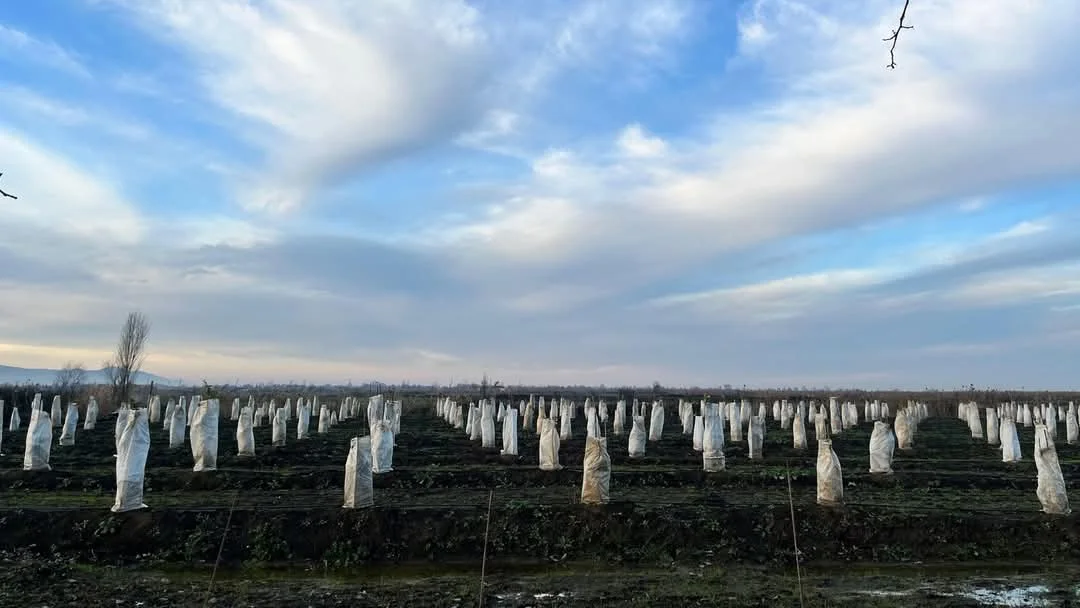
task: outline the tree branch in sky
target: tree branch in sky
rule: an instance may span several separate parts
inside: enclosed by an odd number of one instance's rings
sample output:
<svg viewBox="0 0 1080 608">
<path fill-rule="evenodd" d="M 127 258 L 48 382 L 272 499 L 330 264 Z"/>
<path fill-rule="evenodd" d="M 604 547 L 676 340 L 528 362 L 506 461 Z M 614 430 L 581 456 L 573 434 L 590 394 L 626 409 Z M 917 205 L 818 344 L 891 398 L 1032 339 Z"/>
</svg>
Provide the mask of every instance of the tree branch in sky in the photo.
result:
<svg viewBox="0 0 1080 608">
<path fill-rule="evenodd" d="M 908 25 L 904 25 L 904 21 L 910 0 L 905 0 L 905 2 L 900 16 L 898 28 L 894 30 L 891 36 L 882 40 L 887 42 L 890 41 L 892 42 L 890 49 L 890 63 L 886 66 L 891 69 L 895 69 L 896 65 L 894 53 L 900 32 L 905 29 L 913 29 L 913 26 Z"/>
<path fill-rule="evenodd" d="M 0 195 L 7 198 L 16 199 L 16 201 L 18 197 L 14 195 L 8 193 L 0 189 Z M 0 177 L 2 177 L 3 173 L 0 173 Z"/>
</svg>

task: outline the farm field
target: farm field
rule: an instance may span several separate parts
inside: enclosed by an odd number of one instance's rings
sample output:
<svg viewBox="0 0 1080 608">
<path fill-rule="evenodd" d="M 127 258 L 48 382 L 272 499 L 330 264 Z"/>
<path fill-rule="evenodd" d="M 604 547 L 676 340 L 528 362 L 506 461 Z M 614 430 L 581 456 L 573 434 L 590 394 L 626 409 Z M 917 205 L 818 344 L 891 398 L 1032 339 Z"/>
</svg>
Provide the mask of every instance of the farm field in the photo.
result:
<svg viewBox="0 0 1080 608">
<path fill-rule="evenodd" d="M 540 471 L 536 433 L 519 432 L 519 458 L 504 458 L 435 416 L 433 398 L 406 401 L 394 452 L 394 471 L 374 476 L 375 508 L 342 510 L 344 464 L 351 436 L 367 433 L 362 420 L 347 420 L 324 434 L 297 441 L 292 423 L 286 447 L 271 447 L 269 424 L 255 429 L 257 456 L 236 456 L 235 423 L 221 416 L 218 471 L 193 473 L 190 446 L 170 451 L 162 425 L 152 424 L 144 497 L 149 509 L 121 514 L 110 513 L 115 491 L 114 416 L 103 416 L 94 431 L 77 430 L 75 447 L 53 445 L 49 472 L 22 472 L 24 430 L 4 433 L 0 470 L 0 605 L 86 605 L 86 593 L 105 604 L 155 606 L 202 605 L 212 576 L 214 605 L 476 606 L 481 563 L 487 536 L 485 605 L 782 606 L 799 604 L 792 526 L 794 513 L 806 606 L 985 606 L 994 589 L 1045 585 L 1040 598 L 1052 606 L 1080 602 L 1080 528 L 1075 514 L 1057 518 L 1040 513 L 1032 448 L 1035 430 L 1019 426 L 1024 461 L 1003 464 L 999 449 L 971 437 L 954 404 L 944 404 L 918 427 L 913 451 L 897 451 L 891 477 L 868 474 L 868 446 L 872 423 L 864 422 L 832 439 L 844 474 L 844 506 L 816 505 L 816 443 L 809 428 L 807 451 L 793 449 L 791 434 L 769 416 L 762 460 L 748 460 L 746 441 L 726 443 L 727 471 L 707 474 L 671 404 L 661 441 L 647 443 L 645 458 L 629 459 L 626 435 L 610 437 L 611 503 L 601 506 L 579 505 L 586 424 L 580 412 L 560 450 L 561 471 Z M 1056 447 L 1069 490 L 1080 480 L 1080 446 L 1066 446 L 1062 430 Z"/>
</svg>

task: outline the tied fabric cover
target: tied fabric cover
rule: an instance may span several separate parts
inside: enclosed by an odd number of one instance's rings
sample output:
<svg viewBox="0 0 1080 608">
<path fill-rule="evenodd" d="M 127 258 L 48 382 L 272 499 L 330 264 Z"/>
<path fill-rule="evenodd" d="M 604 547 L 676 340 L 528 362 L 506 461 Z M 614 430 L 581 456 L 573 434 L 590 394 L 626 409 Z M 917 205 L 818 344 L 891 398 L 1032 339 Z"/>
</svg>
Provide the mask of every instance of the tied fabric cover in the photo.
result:
<svg viewBox="0 0 1080 608">
<path fill-rule="evenodd" d="M 610 458 L 606 446 L 606 438 L 598 437 L 588 437 L 586 441 L 583 468 L 583 480 L 581 502 L 585 504 L 603 504 L 609 501 L 611 465 Z"/>
</svg>

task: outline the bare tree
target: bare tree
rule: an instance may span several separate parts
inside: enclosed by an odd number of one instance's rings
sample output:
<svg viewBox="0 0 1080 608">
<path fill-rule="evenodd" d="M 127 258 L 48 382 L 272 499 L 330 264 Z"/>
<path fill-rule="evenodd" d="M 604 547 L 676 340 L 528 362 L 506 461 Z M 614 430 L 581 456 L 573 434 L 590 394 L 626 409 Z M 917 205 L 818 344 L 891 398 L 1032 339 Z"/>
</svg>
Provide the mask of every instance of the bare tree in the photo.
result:
<svg viewBox="0 0 1080 608">
<path fill-rule="evenodd" d="M 103 366 L 111 387 L 113 405 L 117 407 L 128 399 L 137 376 L 145 358 L 145 346 L 150 327 L 149 320 L 140 312 L 130 312 L 122 329 L 114 357 Z"/>
<path fill-rule="evenodd" d="M 483 376 L 480 386 L 481 390 L 481 398 L 486 400 L 490 391 L 498 392 L 505 389 L 500 381 L 491 382 L 486 373 Z"/>
<path fill-rule="evenodd" d="M 65 404 L 69 402 L 77 400 L 83 390 L 86 378 L 86 372 L 83 364 L 69 361 L 58 371 L 54 382 L 54 386 L 61 399 Z"/>
<path fill-rule="evenodd" d="M 890 63 L 886 67 L 891 69 L 895 69 L 896 65 L 894 53 L 900 32 L 905 29 L 913 29 L 913 26 L 905 25 L 904 21 L 910 0 L 906 0 L 900 15 L 898 27 L 889 37 L 883 39 L 884 42 L 892 41 L 890 49 Z"/>
</svg>

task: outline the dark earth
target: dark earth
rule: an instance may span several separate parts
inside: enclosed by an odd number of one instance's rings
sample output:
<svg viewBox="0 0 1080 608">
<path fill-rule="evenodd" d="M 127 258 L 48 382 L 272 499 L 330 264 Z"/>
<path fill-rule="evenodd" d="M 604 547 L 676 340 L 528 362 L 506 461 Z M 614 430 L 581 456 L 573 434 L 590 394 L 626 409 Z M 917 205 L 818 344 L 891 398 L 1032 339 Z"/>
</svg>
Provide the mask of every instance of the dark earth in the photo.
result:
<svg viewBox="0 0 1080 608">
<path fill-rule="evenodd" d="M 1054 517 L 1040 513 L 1032 455 L 1033 429 L 1019 427 L 1025 461 L 1003 464 L 998 449 L 972 437 L 951 403 L 935 404 L 935 416 L 921 423 L 912 452 L 897 452 L 893 476 L 873 476 L 868 471 L 869 422 L 833 438 L 844 469 L 845 506 L 823 508 L 815 503 L 815 443 L 809 430 L 809 451 L 793 450 L 790 433 L 769 419 L 763 460 L 747 460 L 745 443 L 728 443 L 726 472 L 707 474 L 669 404 L 663 440 L 649 443 L 645 459 L 628 460 L 626 436 L 610 438 L 612 503 L 598 508 L 578 504 L 585 430 L 582 416 L 574 421 L 574 438 L 561 446 L 562 472 L 539 471 L 536 434 L 521 432 L 518 459 L 505 459 L 437 419 L 430 398 L 406 402 L 391 473 L 375 476 L 376 508 L 355 511 L 342 509 L 343 468 L 350 438 L 366 425 L 355 419 L 298 443 L 293 422 L 286 447 L 271 448 L 269 426 L 256 429 L 256 458 L 236 457 L 235 422 L 221 420 L 218 472 L 193 473 L 190 447 L 171 451 L 160 423 L 153 426 L 145 489 L 146 511 L 111 514 L 115 488 L 113 416 L 102 417 L 94 431 L 78 430 L 74 447 L 53 446 L 50 473 L 21 471 L 27 407 L 22 431 L 4 434 L 0 474 L 0 606 L 800 606 L 823 606 L 985 606 L 999 600 L 1046 607 L 1080 605 L 1080 529 L 1076 515 Z M 1065 445 L 1063 423 L 1057 448 L 1068 488 L 1080 477 L 1080 446 Z M 992 592 L 1038 586 L 1028 604 Z M 796 572 L 792 511 L 802 568 Z"/>
</svg>

